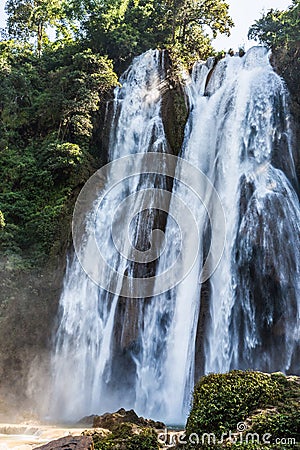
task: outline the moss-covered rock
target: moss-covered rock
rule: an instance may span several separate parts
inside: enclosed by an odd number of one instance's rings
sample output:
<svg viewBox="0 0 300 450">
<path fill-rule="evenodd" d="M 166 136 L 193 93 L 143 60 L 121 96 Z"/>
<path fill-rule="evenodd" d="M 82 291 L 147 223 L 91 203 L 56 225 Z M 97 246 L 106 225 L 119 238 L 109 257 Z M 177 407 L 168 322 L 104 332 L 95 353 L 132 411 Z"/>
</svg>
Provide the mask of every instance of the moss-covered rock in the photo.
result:
<svg viewBox="0 0 300 450">
<path fill-rule="evenodd" d="M 182 144 L 184 136 L 184 131 L 188 115 L 188 110 L 185 95 L 175 61 L 172 61 L 168 55 L 166 86 L 162 92 L 162 118 L 167 139 L 170 146 L 170 152 L 176 155 L 179 154 Z"/>
<path fill-rule="evenodd" d="M 201 378 L 195 388 L 191 413 L 188 419 L 186 432 L 187 436 L 185 448 L 211 449 L 228 448 L 262 449 L 266 448 L 279 449 L 297 448 L 300 438 L 300 377 L 287 377 L 280 373 L 270 374 L 249 371 L 245 372 L 236 370 L 225 374 L 211 374 Z"/>
<path fill-rule="evenodd" d="M 96 432 L 89 432 L 93 439 L 95 450 L 158 450 L 159 448 L 157 434 L 153 429 L 149 428 L 140 427 L 134 424 L 126 423 L 121 424 L 117 424 L 109 435 L 105 436 L 101 433 Z"/>
</svg>

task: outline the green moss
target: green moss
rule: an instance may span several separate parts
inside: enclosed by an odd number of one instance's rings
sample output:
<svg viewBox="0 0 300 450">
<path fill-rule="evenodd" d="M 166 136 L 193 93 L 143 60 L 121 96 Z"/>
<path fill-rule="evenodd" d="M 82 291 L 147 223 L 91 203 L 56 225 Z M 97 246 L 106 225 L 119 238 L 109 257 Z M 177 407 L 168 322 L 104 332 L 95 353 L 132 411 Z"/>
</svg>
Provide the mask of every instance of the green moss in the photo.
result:
<svg viewBox="0 0 300 450">
<path fill-rule="evenodd" d="M 96 433 L 93 435 L 93 439 L 95 450 L 138 450 L 156 450 L 159 448 L 158 444 L 157 435 L 153 429 L 149 428 L 138 428 L 130 424 L 124 423 L 115 427 L 110 435 L 103 437 Z"/>
<path fill-rule="evenodd" d="M 181 86 L 180 80 L 176 73 L 176 70 L 172 67 L 169 81 L 170 83 L 170 88 L 164 94 L 162 100 L 162 116 L 167 139 L 173 154 L 178 155 L 181 149 L 184 136 L 184 131 L 188 115 L 187 105 L 186 105 L 184 92 Z"/>
<path fill-rule="evenodd" d="M 238 423 L 247 418 L 252 410 L 273 402 L 278 400 L 280 393 L 277 384 L 272 382 L 270 376 L 260 373 L 234 371 L 227 374 L 212 374 L 202 378 L 196 387 L 194 392 L 193 407 L 187 423 L 187 429 L 188 433 L 197 432 L 205 433 L 206 432 L 215 433 L 219 437 L 224 432 L 231 430 L 235 430 Z"/>
<path fill-rule="evenodd" d="M 221 448 L 242 448 L 249 449 L 264 448 L 281 449 L 296 448 L 294 444 L 289 444 L 293 438 L 298 443 L 300 436 L 300 409 L 299 405 L 300 393 L 300 383 L 298 378 L 288 378 L 279 373 L 270 375 L 258 372 L 233 371 L 226 374 L 211 374 L 202 378 L 195 388 L 192 409 L 187 424 L 187 437 L 196 432 L 200 442 L 197 446 L 189 444 L 186 448 L 216 449 Z M 216 438 L 215 445 L 211 439 L 209 446 L 207 442 L 202 445 L 202 435 L 212 433 Z M 254 444 L 250 435 L 247 443 L 246 441 L 248 433 L 257 433 L 260 439 L 260 445 L 254 438 Z M 269 445 L 264 447 L 261 438 L 267 434 Z M 230 431 L 237 443 L 228 441 Z M 240 422 L 245 426 L 245 431 L 239 428 Z M 222 438 L 222 434 L 224 435 L 222 444 L 217 442 Z"/>
</svg>

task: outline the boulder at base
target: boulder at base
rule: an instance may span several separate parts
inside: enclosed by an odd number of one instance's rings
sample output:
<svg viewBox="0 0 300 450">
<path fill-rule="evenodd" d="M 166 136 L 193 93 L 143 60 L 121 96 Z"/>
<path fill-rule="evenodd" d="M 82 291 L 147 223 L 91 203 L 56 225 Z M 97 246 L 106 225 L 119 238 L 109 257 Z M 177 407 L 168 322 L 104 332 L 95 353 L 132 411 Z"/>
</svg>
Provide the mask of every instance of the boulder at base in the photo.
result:
<svg viewBox="0 0 300 450">
<path fill-rule="evenodd" d="M 149 419 L 144 419 L 143 417 L 139 417 L 133 409 L 126 411 L 123 407 L 121 409 L 113 413 L 106 413 L 100 416 L 94 416 L 93 427 L 98 428 L 102 428 L 110 430 L 113 430 L 115 426 L 121 424 L 125 423 L 129 423 L 137 425 L 141 427 L 148 427 L 158 429 L 165 429 L 165 424 L 161 422 L 157 422 L 153 420 Z"/>
<path fill-rule="evenodd" d="M 36 450 L 93 450 L 94 448 L 93 441 L 92 437 L 88 436 L 68 436 L 52 441 L 47 444 L 36 448 Z"/>
</svg>

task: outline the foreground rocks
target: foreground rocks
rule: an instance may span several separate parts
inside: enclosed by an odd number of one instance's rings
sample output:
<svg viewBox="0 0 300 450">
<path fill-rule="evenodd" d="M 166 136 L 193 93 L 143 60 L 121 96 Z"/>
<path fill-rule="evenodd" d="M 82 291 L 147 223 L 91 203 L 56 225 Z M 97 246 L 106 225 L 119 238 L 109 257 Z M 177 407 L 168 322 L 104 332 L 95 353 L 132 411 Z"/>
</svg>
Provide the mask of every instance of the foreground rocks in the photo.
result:
<svg viewBox="0 0 300 450">
<path fill-rule="evenodd" d="M 94 450 L 94 446 L 92 437 L 88 436 L 67 436 L 69 437 L 64 437 L 56 440 L 44 445 L 37 447 L 38 450 Z"/>
<path fill-rule="evenodd" d="M 113 413 L 108 413 L 98 416 L 93 416 L 93 430 L 87 430 L 84 434 L 93 438 L 95 450 L 105 450 L 109 449 L 116 450 L 156 450 L 159 448 L 158 433 L 165 429 L 165 423 L 155 421 L 150 419 L 146 419 L 137 415 L 134 410 L 126 410 L 122 408 Z M 90 421 L 92 416 L 83 418 L 80 422 L 85 421 Z M 104 430 L 109 430 L 105 435 Z"/>
<path fill-rule="evenodd" d="M 90 436 L 93 440 L 95 450 L 159 450 L 158 433 L 154 428 L 148 427 L 141 427 L 135 424 L 129 423 L 123 423 L 121 424 L 117 424 L 112 427 L 112 431 L 105 435 L 98 432 L 98 429 L 90 430 L 85 431 L 85 435 Z"/>
<path fill-rule="evenodd" d="M 140 417 L 136 414 L 134 410 L 126 410 L 123 408 L 113 413 L 106 413 L 102 415 L 93 415 L 84 417 L 76 424 L 81 426 L 92 427 L 83 431 L 81 436 L 69 436 L 49 442 L 48 444 L 35 448 L 38 450 L 136 450 L 156 450 L 159 448 L 158 435 L 165 427 L 164 423 Z"/>
<path fill-rule="evenodd" d="M 165 429 L 165 423 L 155 421 L 150 419 L 145 419 L 137 415 L 133 409 L 127 411 L 123 408 L 113 413 L 106 413 L 100 416 L 93 416 L 93 427 L 98 428 L 102 428 L 107 429 L 111 431 L 116 427 L 114 426 L 124 423 L 129 423 L 137 425 L 140 427 L 148 427 L 156 429 Z"/>
</svg>

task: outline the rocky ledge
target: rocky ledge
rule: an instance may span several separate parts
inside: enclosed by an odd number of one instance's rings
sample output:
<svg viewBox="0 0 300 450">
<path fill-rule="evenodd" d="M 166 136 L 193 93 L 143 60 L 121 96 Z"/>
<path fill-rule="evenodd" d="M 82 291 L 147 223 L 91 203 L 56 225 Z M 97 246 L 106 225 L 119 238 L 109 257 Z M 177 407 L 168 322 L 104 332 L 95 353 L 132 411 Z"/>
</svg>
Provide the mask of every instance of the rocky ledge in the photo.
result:
<svg viewBox="0 0 300 450">
<path fill-rule="evenodd" d="M 37 447 L 37 450 L 94 450 L 94 446 L 92 437 L 88 436 L 67 436 L 69 437 L 64 437 L 51 442 L 45 445 Z"/>
<path fill-rule="evenodd" d="M 122 408 L 117 411 L 112 413 L 106 413 L 102 415 L 94 415 L 83 417 L 76 425 L 81 426 L 89 427 L 79 436 L 74 435 L 75 428 L 72 431 L 72 435 L 51 441 L 48 444 L 36 447 L 36 450 L 134 450 L 157 450 L 159 447 L 158 438 L 158 434 L 163 431 L 166 427 L 164 423 L 140 417 L 136 414 L 134 410 L 126 410 Z"/>
<path fill-rule="evenodd" d="M 123 407 L 116 412 L 112 413 L 106 413 L 102 415 L 98 416 L 93 416 L 93 427 L 98 428 L 102 428 L 107 429 L 111 431 L 118 425 L 125 423 L 129 423 L 134 424 L 140 427 L 148 427 L 156 429 L 165 429 L 165 423 L 155 421 L 150 419 L 146 419 L 137 415 L 133 409 L 126 411 Z"/>
</svg>

